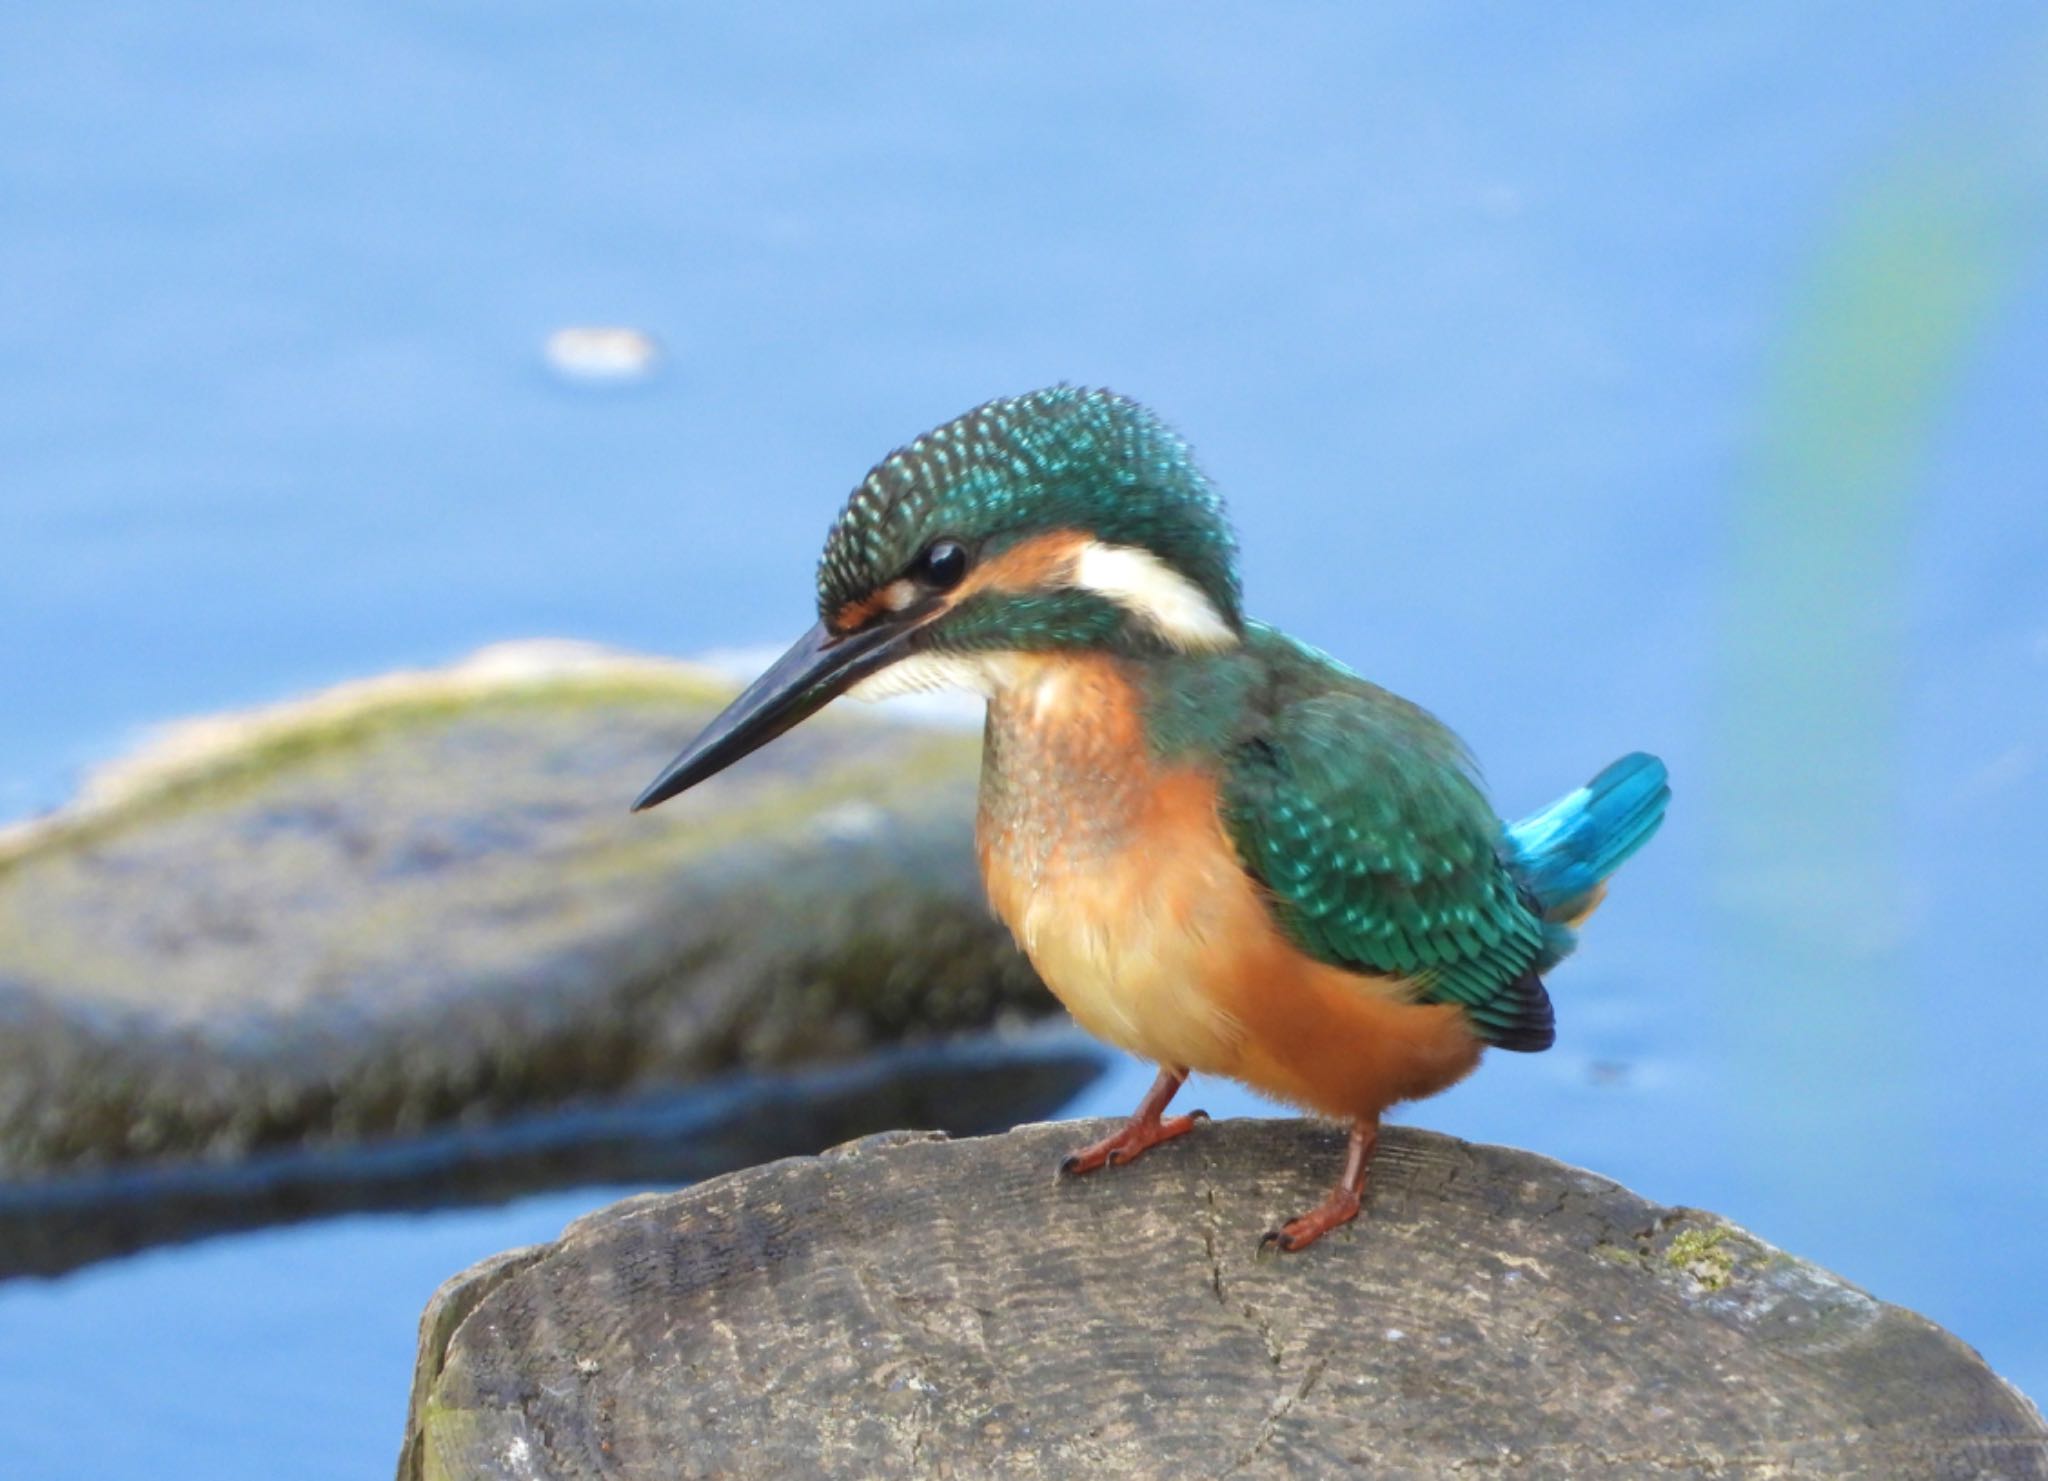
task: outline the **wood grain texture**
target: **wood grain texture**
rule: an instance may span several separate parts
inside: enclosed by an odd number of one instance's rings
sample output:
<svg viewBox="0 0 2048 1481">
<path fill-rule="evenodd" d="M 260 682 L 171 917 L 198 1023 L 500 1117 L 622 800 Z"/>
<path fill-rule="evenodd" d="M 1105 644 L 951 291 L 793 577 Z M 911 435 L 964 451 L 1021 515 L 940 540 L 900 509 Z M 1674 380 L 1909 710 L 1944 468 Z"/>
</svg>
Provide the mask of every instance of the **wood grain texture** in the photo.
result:
<svg viewBox="0 0 2048 1481">
<path fill-rule="evenodd" d="M 1246 1121 L 1209 1126 L 1126 1167 L 1078 1181 L 1054 1180 L 1057 1157 L 1110 1123 L 1066 1123 L 962 1142 L 899 1133 L 617 1204 L 576 1223 L 556 1244 L 501 1257 L 449 1282 L 427 1314 L 400 1477 L 950 1477 L 1375 1475 L 2048 1477 L 2048 1431 L 2031 1405 L 1953 1336 L 1703 1212 L 1652 1205 L 1604 1179 L 1531 1155 L 1397 1127 L 1385 1133 L 1366 1217 L 1300 1257 L 1257 1257 L 1258 1234 L 1318 1198 L 1341 1153 L 1341 1134 L 1309 1123 Z"/>
</svg>

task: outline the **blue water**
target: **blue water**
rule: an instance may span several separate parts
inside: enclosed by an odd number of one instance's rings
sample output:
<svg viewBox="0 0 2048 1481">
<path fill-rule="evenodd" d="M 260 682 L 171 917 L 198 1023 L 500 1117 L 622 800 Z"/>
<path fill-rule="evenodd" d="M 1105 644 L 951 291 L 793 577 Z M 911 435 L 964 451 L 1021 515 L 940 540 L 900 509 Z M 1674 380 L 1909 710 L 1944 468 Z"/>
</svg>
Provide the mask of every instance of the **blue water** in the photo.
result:
<svg viewBox="0 0 2048 1481">
<path fill-rule="evenodd" d="M 811 557 L 839 497 L 888 446 L 986 397 L 1067 377 L 1151 400 L 1188 433 L 1236 504 L 1252 608 L 1439 710 L 1470 740 L 1505 811 L 1534 807 L 1631 747 L 1663 753 L 1677 778 L 1674 813 L 1555 982 L 1563 1041 L 1550 1056 L 1497 1059 L 1414 1119 L 1591 1165 L 1655 1197 L 1710 1206 L 1954 1328 L 2026 1389 L 2048 1395 L 2038 844 L 2048 823 L 2048 23 L 2030 6 L 1688 6 L 1683 14 L 1398 5 L 739 8 L 707 16 L 660 4 L 103 4 L 0 8 L 0 816 L 49 806 L 152 723 L 537 633 L 676 652 L 780 641 L 807 624 Z M 377 1474 L 394 1453 L 416 1314 L 438 1278 L 483 1253 L 548 1234 L 604 1194 L 584 1191 L 486 1212 L 339 1221 L 152 1254 L 0 1295 L 0 1449 L 18 1474 L 245 1476 Z M 665 347 L 658 373 L 623 389 L 568 384 L 542 360 L 550 331 L 587 322 L 638 326 Z M 1143 1083 L 1136 1067 L 1087 1099 L 1109 1111 Z M 1253 1108 L 1229 1088 L 1200 1088 L 1212 1111 Z"/>
</svg>

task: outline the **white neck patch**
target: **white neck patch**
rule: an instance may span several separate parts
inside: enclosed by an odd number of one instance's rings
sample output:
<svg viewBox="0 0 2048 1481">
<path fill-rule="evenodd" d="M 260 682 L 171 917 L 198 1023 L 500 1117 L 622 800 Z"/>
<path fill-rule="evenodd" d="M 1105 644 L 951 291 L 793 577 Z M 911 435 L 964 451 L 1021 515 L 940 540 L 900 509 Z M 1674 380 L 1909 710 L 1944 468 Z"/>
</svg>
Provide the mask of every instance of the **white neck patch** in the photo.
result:
<svg viewBox="0 0 2048 1481">
<path fill-rule="evenodd" d="M 1079 586 L 1109 598 L 1141 620 L 1172 646 L 1188 651 L 1217 651 L 1236 647 L 1241 640 L 1206 594 L 1196 585 L 1151 552 L 1140 548 L 1089 541 L 1081 547 L 1074 564 L 1074 579 Z"/>
</svg>

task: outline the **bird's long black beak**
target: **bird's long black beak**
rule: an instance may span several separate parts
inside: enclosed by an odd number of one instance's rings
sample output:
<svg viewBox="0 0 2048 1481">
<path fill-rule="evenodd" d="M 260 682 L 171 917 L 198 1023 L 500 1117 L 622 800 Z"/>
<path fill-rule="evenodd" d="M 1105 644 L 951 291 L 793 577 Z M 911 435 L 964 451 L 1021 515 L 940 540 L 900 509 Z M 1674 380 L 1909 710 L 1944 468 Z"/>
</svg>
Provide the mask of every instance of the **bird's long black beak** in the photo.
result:
<svg viewBox="0 0 2048 1481">
<path fill-rule="evenodd" d="M 899 657 L 915 623 L 888 619 L 850 635 L 833 635 L 821 620 L 722 712 L 662 771 L 633 804 L 634 812 L 654 807 L 717 773 L 796 726 L 845 690 Z"/>
</svg>

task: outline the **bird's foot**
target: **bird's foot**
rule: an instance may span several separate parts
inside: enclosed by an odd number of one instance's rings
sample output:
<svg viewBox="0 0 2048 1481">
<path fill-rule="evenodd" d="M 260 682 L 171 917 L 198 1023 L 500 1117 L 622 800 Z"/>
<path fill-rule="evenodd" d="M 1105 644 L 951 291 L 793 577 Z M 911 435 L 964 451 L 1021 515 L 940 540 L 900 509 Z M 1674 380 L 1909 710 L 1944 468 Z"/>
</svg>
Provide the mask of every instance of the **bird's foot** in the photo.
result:
<svg viewBox="0 0 2048 1481">
<path fill-rule="evenodd" d="M 1197 1124 L 1211 1119 L 1205 1111 L 1195 1110 L 1182 1115 L 1162 1118 L 1155 1115 L 1149 1118 L 1135 1117 L 1109 1136 L 1074 1151 L 1061 1161 L 1058 1171 L 1064 1175 L 1079 1175 L 1105 1167 L 1130 1162 L 1152 1147 L 1186 1134 Z"/>
<path fill-rule="evenodd" d="M 1378 1138 L 1378 1119 L 1376 1114 L 1355 1119 L 1351 1129 L 1344 1168 L 1340 1179 L 1318 1206 L 1262 1236 L 1259 1254 L 1273 1247 L 1286 1254 L 1307 1248 L 1327 1233 L 1357 1218 Z"/>
<path fill-rule="evenodd" d="M 1349 1187 L 1339 1186 L 1332 1189 L 1321 1204 L 1304 1214 L 1288 1221 L 1278 1229 L 1270 1230 L 1261 1238 L 1259 1249 L 1261 1254 L 1274 1247 L 1285 1254 L 1303 1250 L 1332 1230 L 1354 1220 L 1360 1212 L 1361 1194 Z"/>
</svg>

